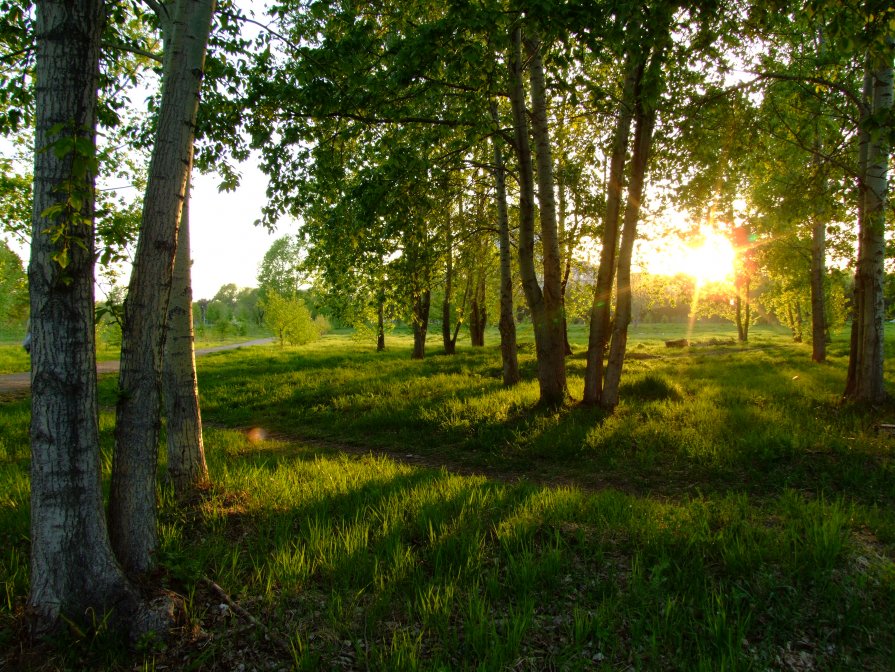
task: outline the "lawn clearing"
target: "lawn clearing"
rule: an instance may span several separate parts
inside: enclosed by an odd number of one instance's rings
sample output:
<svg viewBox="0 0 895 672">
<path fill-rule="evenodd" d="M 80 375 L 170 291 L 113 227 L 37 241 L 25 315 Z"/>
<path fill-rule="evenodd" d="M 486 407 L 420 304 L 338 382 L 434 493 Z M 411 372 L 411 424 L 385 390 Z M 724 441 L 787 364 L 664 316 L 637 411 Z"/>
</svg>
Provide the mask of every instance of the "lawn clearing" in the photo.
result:
<svg viewBox="0 0 895 672">
<path fill-rule="evenodd" d="M 780 331 L 756 329 L 748 347 L 729 342 L 729 331 L 702 328 L 684 351 L 665 348 L 663 340 L 685 336 L 682 325 L 649 325 L 634 331 L 619 409 L 611 418 L 573 405 L 550 411 L 532 409 L 537 396 L 531 347 L 522 347 L 526 382 L 511 390 L 501 388 L 497 347 L 442 356 L 433 338 L 426 361 L 412 362 L 406 336 L 391 337 L 383 354 L 338 335 L 301 348 L 263 347 L 208 355 L 199 361 L 207 449 L 215 487 L 182 506 L 162 490 L 160 580 L 185 599 L 182 627 L 170 643 L 148 643 L 135 657 L 111 645 L 107 635 L 72 634 L 64 649 L 29 657 L 18 652 L 17 617 L 28 589 L 27 399 L 0 404 L 0 578 L 4 585 L 0 641 L 9 665 L 37 669 L 328 669 L 520 669 L 889 670 L 895 666 L 895 488 L 891 439 L 876 428 L 893 420 L 892 408 L 869 410 L 839 405 L 846 360 L 839 340 L 828 365 L 812 365 L 808 346 L 792 344 Z M 101 381 L 103 447 L 111 448 L 115 377 Z M 584 361 L 579 344 L 569 362 L 571 392 L 579 398 Z M 261 625 L 254 625 L 209 586 L 207 577 Z"/>
</svg>

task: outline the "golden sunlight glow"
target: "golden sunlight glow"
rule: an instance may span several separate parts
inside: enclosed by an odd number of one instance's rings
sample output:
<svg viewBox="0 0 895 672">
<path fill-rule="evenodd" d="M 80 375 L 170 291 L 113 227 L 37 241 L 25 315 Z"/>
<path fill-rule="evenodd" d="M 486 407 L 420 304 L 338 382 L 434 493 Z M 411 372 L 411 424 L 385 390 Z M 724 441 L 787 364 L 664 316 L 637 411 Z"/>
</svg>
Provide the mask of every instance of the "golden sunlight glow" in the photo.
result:
<svg viewBox="0 0 895 672">
<path fill-rule="evenodd" d="M 666 246 L 661 254 L 657 254 L 650 260 L 649 267 L 650 272 L 668 275 L 686 274 L 695 279 L 698 286 L 729 279 L 734 274 L 735 251 L 727 237 L 709 229 L 704 229 L 688 242 L 679 242 Z"/>
</svg>

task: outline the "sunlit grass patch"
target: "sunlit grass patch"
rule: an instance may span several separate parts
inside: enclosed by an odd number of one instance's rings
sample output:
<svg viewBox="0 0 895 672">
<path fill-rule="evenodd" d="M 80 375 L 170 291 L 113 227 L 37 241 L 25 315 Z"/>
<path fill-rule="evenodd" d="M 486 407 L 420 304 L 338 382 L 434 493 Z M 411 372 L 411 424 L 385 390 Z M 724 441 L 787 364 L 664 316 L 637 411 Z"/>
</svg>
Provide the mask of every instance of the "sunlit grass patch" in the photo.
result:
<svg viewBox="0 0 895 672">
<path fill-rule="evenodd" d="M 185 597 L 184 631 L 169 650 L 141 653 L 144 668 L 223 669 L 241 663 L 261 669 L 743 669 L 783 669 L 798 657 L 816 669 L 891 669 L 895 640 L 889 617 L 895 607 L 895 480 L 892 439 L 876 429 L 885 413 L 838 404 L 845 360 L 818 366 L 774 330 L 757 330 L 751 345 L 730 345 L 724 326 L 704 328 L 692 337 L 706 345 L 667 353 L 662 338 L 682 337 L 679 325 L 639 325 L 631 349 L 658 357 L 626 361 L 621 403 L 612 415 L 571 402 L 557 409 L 538 408 L 530 348 L 524 357 L 527 379 L 518 387 L 502 389 L 496 344 L 443 357 L 434 338 L 426 361 L 410 362 L 408 336 L 391 337 L 383 354 L 336 335 L 300 348 L 267 347 L 217 354 L 199 360 L 206 447 L 214 485 L 182 503 L 160 485 L 160 572 L 164 585 Z M 3 583 L 0 624 L 11 623 L 27 594 L 27 454 L 16 448 L 0 462 L 0 579 Z M 0 405 L 1 436 L 27 440 L 27 402 Z M 114 378 L 100 382 L 101 437 L 107 468 L 111 447 Z M 569 370 L 572 394 L 580 394 L 584 330 L 575 326 Z M 202 577 L 213 579 L 264 628 L 239 617 L 206 587 Z M 134 659 L 122 658 L 108 669 L 135 669 Z"/>
</svg>

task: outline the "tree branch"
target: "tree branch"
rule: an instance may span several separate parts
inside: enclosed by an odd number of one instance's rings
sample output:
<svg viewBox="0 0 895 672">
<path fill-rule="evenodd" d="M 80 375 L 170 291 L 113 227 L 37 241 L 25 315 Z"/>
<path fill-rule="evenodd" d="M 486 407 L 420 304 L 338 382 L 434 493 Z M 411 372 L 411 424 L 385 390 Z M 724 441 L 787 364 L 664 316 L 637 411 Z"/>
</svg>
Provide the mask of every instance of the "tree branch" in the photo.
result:
<svg viewBox="0 0 895 672">
<path fill-rule="evenodd" d="M 163 63 L 163 57 L 159 55 L 132 45 L 120 44 L 108 42 L 103 42 L 101 46 L 111 49 L 113 49 L 127 53 L 130 53 L 147 58 L 159 63 Z"/>
</svg>

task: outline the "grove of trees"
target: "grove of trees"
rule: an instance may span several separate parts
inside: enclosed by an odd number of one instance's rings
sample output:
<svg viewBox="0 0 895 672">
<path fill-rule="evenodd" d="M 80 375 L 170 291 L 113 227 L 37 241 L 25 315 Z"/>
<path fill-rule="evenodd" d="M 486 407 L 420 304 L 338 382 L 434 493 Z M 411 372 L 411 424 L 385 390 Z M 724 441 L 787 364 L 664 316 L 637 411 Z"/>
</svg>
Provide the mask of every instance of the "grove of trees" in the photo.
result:
<svg viewBox="0 0 895 672">
<path fill-rule="evenodd" d="M 761 307 L 813 343 L 812 358 L 821 363 L 830 324 L 851 321 L 850 361 L 842 395 L 850 402 L 883 402 L 883 339 L 888 173 L 891 162 L 895 10 L 889 2 L 842 3 L 829 0 L 676 2 L 547 1 L 276 2 L 258 22 L 227 2 L 184 0 L 36 2 L 0 2 L 0 56 L 6 69 L 0 90 L 0 128 L 9 139 L 33 136 L 33 173 L 25 178 L 4 161 L 2 212 L 20 212 L 30 198 L 30 230 L 4 224 L 32 241 L 28 276 L 32 348 L 31 607 L 41 632 L 87 614 L 113 612 L 116 625 L 134 635 L 166 627 L 168 605 L 143 599 L 132 580 L 151 575 L 157 549 L 156 477 L 163 396 L 168 425 L 168 470 L 179 494 L 207 480 L 193 356 L 188 226 L 190 174 L 194 163 L 220 171 L 226 188 L 238 182 L 237 162 L 256 155 L 270 180 L 264 225 L 288 214 L 303 221 L 298 238 L 278 240 L 261 269 L 257 319 L 273 324 L 307 284 L 345 322 L 372 324 L 381 349 L 389 317 L 404 318 L 414 331 L 413 358 L 423 358 L 434 303 L 446 353 L 453 353 L 463 324 L 480 347 L 489 319 L 499 323 L 503 384 L 519 382 L 515 322 L 522 316 L 533 324 L 540 403 L 551 407 L 568 403 L 566 324 L 578 310 L 590 327 L 582 403 L 611 412 L 619 403 L 629 325 L 650 291 L 672 309 L 687 292 L 678 278 L 658 289 L 631 264 L 645 221 L 666 201 L 727 236 L 738 253 L 731 294 L 704 313 L 730 317 L 742 342 Z M 123 314 L 120 376 L 108 517 L 102 495 L 97 419 L 94 302 L 96 269 L 139 232 Z M 118 169 L 105 145 L 112 136 L 135 155 L 151 157 L 142 171 L 139 219 L 98 206 L 96 180 Z M 151 112 L 130 122 L 125 94 L 153 67 L 159 74 Z M 3 310 L 17 310 L 16 261 L 0 247 Z M 239 291 L 224 286 L 217 303 L 237 306 Z M 260 31 L 249 41 L 239 31 L 248 24 Z"/>
</svg>

